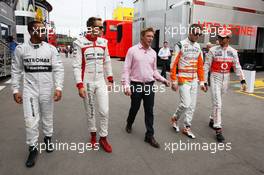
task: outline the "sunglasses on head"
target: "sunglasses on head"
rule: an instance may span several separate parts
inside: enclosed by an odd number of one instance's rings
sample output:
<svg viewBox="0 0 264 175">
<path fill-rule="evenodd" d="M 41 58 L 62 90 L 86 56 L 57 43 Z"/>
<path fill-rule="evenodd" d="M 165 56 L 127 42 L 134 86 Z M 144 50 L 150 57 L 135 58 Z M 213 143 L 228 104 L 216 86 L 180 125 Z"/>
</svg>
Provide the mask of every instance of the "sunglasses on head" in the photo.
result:
<svg viewBox="0 0 264 175">
<path fill-rule="evenodd" d="M 224 37 L 218 36 L 218 39 L 223 40 L 226 38 L 228 39 L 229 37 L 228 36 Z"/>
</svg>

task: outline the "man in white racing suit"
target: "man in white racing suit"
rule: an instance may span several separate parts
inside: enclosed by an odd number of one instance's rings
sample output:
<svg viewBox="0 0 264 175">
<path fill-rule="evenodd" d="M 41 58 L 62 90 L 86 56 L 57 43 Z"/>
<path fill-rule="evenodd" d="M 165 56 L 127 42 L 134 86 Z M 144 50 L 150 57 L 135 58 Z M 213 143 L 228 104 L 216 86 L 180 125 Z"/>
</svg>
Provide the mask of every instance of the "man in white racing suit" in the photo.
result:
<svg viewBox="0 0 264 175">
<path fill-rule="evenodd" d="M 205 72 L 205 80 L 207 80 L 208 74 L 210 70 L 211 75 L 210 79 L 211 83 L 212 103 L 213 109 L 210 118 L 209 126 L 216 130 L 216 138 L 218 142 L 223 142 L 225 139 L 222 133 L 222 119 L 221 121 L 222 113 L 221 115 L 222 107 L 222 94 L 226 93 L 228 86 L 230 78 L 230 69 L 233 68 L 236 74 L 241 80 L 241 88 L 244 92 L 246 89 L 246 84 L 244 75 L 240 65 L 237 51 L 229 45 L 232 34 L 231 30 L 225 28 L 221 28 L 218 37 L 220 45 L 215 46 L 210 49 L 205 60 L 204 68 Z"/>
<path fill-rule="evenodd" d="M 112 149 L 106 138 L 108 134 L 109 107 L 108 88 L 109 87 L 112 87 L 113 81 L 113 76 L 111 64 L 111 61 L 108 50 L 107 40 L 99 37 L 100 33 L 100 29 L 102 29 L 102 22 L 99 18 L 92 17 L 87 20 L 87 26 L 89 30 L 87 34 L 74 42 L 74 46 L 75 50 L 74 53 L 73 66 L 74 74 L 77 85 L 76 85 L 79 91 L 79 96 L 84 99 L 84 104 L 85 110 L 88 120 L 88 126 L 91 136 L 90 142 L 94 148 L 97 144 L 96 137 L 96 131 L 97 133 L 95 114 L 95 97 L 98 103 L 98 110 L 100 118 L 100 128 L 99 132 L 100 138 L 99 143 L 106 152 L 111 153 Z M 105 80 L 105 74 L 110 85 L 107 87 Z"/>
<path fill-rule="evenodd" d="M 200 26 L 196 24 L 190 26 L 189 32 L 189 36 L 184 40 L 179 42 L 176 46 L 175 52 L 176 54 L 171 63 L 171 71 L 172 89 L 176 92 L 179 86 L 180 99 L 180 103 L 176 111 L 173 115 L 171 119 L 172 125 L 176 132 L 179 132 L 179 120 L 181 116 L 184 116 L 184 127 L 181 132 L 194 140 L 195 136 L 191 130 L 191 124 L 196 105 L 196 101 L 198 90 L 198 80 L 202 90 L 205 90 L 204 81 L 203 59 L 202 52 L 200 46 L 197 42 L 202 33 L 202 30 Z M 176 76 L 177 71 L 178 71 L 178 75 Z"/>
<path fill-rule="evenodd" d="M 39 134 L 38 126 L 39 126 L 40 117 L 42 121 L 44 137 L 44 142 L 46 145 L 46 152 L 53 152 L 53 147 L 51 143 L 51 137 L 53 133 L 53 101 L 58 101 L 61 99 L 62 93 L 64 74 L 64 67 L 56 48 L 48 43 L 44 42 L 45 36 L 45 29 L 43 24 L 36 21 L 28 23 L 28 30 L 31 36 L 30 40 L 21 45 L 16 46 L 15 55 L 12 61 L 12 68 L 11 72 L 12 78 L 12 87 L 15 101 L 19 104 L 23 104 L 25 125 L 26 127 L 26 142 L 29 146 L 29 150 L 30 152 L 26 164 L 27 167 L 31 167 L 35 165 L 36 158 L 38 154 L 37 145 Z M 22 76 L 23 78 L 23 95 L 21 94 L 20 87 Z M 55 91 L 54 88 L 54 83 L 55 85 Z"/>
</svg>

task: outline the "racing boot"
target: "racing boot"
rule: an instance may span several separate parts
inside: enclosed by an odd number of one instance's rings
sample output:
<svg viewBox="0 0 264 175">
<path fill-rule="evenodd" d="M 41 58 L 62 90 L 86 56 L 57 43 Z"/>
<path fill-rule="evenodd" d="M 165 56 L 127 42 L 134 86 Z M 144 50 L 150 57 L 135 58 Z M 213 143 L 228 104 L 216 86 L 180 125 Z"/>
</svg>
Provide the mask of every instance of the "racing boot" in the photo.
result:
<svg viewBox="0 0 264 175">
<path fill-rule="evenodd" d="M 44 139 L 45 146 L 46 148 L 46 152 L 49 153 L 53 152 L 54 150 L 54 146 L 51 141 L 51 137 L 45 136 Z"/>
<path fill-rule="evenodd" d="M 26 167 L 30 168 L 34 166 L 36 162 L 38 154 L 38 151 L 36 147 L 34 146 L 30 146 L 29 149 L 29 153 L 25 166 L 26 164 Z"/>
<path fill-rule="evenodd" d="M 221 143 L 225 141 L 225 139 L 222 133 L 222 129 L 217 129 L 216 132 L 216 140 Z"/>
<path fill-rule="evenodd" d="M 92 146 L 92 148 L 96 148 L 95 147 L 97 141 L 96 136 L 96 132 L 91 132 L 90 135 L 91 133 L 91 137 L 90 142 Z"/>
<path fill-rule="evenodd" d="M 112 148 L 110 144 L 108 142 L 106 137 L 100 137 L 99 142 L 100 146 L 104 149 L 105 152 L 110 153 L 112 152 Z"/>
<path fill-rule="evenodd" d="M 173 115 L 171 118 L 171 123 L 174 130 L 178 133 L 180 131 L 177 119 L 177 117 Z"/>
</svg>

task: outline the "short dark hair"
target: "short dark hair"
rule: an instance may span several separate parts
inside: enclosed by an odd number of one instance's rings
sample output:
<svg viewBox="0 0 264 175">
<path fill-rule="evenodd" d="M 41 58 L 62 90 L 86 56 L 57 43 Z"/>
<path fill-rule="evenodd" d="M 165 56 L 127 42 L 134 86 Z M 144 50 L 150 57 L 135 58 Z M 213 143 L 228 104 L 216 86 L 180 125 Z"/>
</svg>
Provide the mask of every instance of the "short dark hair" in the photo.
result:
<svg viewBox="0 0 264 175">
<path fill-rule="evenodd" d="M 99 20 L 97 21 L 102 21 L 102 19 L 97 17 L 91 17 L 87 20 L 86 25 L 88 27 L 93 27 L 95 22 L 95 21 Z"/>
<path fill-rule="evenodd" d="M 164 41 L 163 44 L 168 43 L 168 41 Z"/>
<path fill-rule="evenodd" d="M 33 28 L 35 24 L 44 24 L 42 22 L 38 21 L 32 21 L 27 24 L 27 29 L 29 33 L 34 30 L 33 29 Z"/>
<path fill-rule="evenodd" d="M 201 31 L 203 30 L 201 26 L 202 25 L 196 24 L 192 24 L 189 28 L 189 33 L 193 33 L 195 31 L 199 28 Z"/>
<path fill-rule="evenodd" d="M 141 31 L 140 36 L 143 37 L 144 37 L 147 32 L 151 32 L 155 33 L 154 29 L 151 27 L 147 28 L 146 28 Z"/>
</svg>

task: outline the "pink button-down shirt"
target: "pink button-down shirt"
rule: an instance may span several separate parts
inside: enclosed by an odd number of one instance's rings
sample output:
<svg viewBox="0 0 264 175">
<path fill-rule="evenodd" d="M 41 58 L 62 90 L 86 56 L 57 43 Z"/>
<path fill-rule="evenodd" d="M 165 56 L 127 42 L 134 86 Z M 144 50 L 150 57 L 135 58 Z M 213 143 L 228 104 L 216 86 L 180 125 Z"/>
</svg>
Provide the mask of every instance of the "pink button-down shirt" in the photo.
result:
<svg viewBox="0 0 264 175">
<path fill-rule="evenodd" d="M 162 82 L 166 81 L 166 79 L 160 75 L 157 69 L 157 55 L 155 51 L 152 48 L 144 49 L 141 43 L 139 43 L 129 49 L 126 56 L 122 74 L 122 84 L 126 86 L 130 86 L 130 81 L 142 82 L 143 83 L 154 81 L 156 80 Z"/>
</svg>

